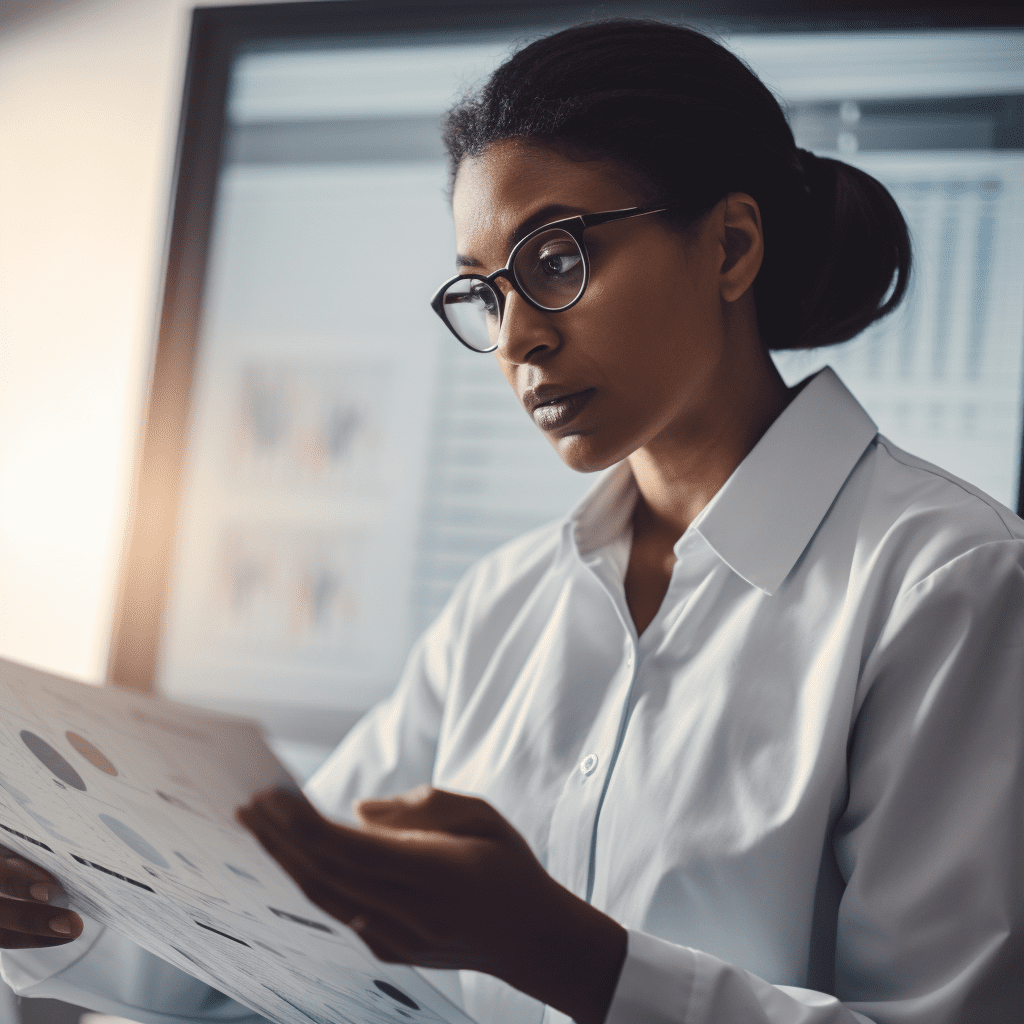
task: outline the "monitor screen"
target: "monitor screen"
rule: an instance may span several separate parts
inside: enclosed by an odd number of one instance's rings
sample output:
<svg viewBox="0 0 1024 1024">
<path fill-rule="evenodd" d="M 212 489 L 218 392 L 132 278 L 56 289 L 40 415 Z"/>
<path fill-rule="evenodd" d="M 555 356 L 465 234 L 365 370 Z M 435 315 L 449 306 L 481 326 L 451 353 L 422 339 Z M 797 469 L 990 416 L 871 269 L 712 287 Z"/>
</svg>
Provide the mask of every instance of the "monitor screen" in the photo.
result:
<svg viewBox="0 0 1024 1024">
<path fill-rule="evenodd" d="M 195 336 L 177 513 L 154 663 L 154 687 L 168 696 L 248 711 L 263 717 L 300 773 L 358 713 L 393 689 L 409 648 L 475 560 L 504 541 L 566 513 L 596 481 L 566 468 L 520 406 L 493 359 L 462 348 L 427 306 L 432 292 L 456 271 L 446 163 L 438 127 L 444 108 L 540 28 L 511 20 L 507 29 L 485 33 L 370 32 L 342 37 L 291 37 L 240 43 L 230 54 Z M 1020 30 L 891 32 L 745 32 L 722 36 L 783 99 L 800 145 L 856 163 L 888 185 L 911 226 L 917 267 L 909 297 L 896 314 L 839 348 L 776 355 L 790 384 L 830 363 L 892 441 L 977 485 L 1011 508 L 1019 503 L 1024 365 L 1024 110 L 1013 70 Z"/>
</svg>

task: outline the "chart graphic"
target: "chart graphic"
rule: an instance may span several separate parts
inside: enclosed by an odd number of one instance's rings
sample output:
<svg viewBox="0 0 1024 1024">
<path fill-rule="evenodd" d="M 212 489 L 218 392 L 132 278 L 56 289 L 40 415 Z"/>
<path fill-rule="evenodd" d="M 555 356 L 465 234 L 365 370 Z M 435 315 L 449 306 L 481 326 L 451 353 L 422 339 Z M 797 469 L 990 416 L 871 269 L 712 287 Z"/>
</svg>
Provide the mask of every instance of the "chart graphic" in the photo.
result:
<svg viewBox="0 0 1024 1024">
<path fill-rule="evenodd" d="M 65 735 L 72 747 L 84 758 L 100 771 L 112 776 L 117 776 L 118 772 L 116 768 L 106 756 L 95 746 L 83 737 L 69 730 Z"/>
<path fill-rule="evenodd" d="M 100 814 L 99 818 L 119 839 L 145 859 L 167 870 L 170 866 L 166 860 L 149 842 L 128 826 L 119 820 L 107 814 Z"/>
<path fill-rule="evenodd" d="M 161 790 L 154 791 L 158 797 L 167 803 L 201 817 L 205 817 L 188 803 L 175 796 L 169 794 Z"/>
<path fill-rule="evenodd" d="M 379 476 L 378 458 L 383 439 L 383 411 L 389 392 L 388 368 L 383 364 L 354 361 L 317 366 L 288 363 L 248 363 L 240 369 L 237 379 L 236 401 L 229 453 L 231 469 L 241 479 L 358 487 L 372 486 Z"/>
<path fill-rule="evenodd" d="M 223 638 L 262 644 L 288 642 L 291 647 L 349 644 L 358 638 L 358 618 L 361 610 L 360 591 L 368 569 L 360 533 L 237 528 L 227 530 L 222 541 L 215 584 L 213 626 Z"/>
<path fill-rule="evenodd" d="M 411 1019 L 428 1024 L 470 1024 L 466 1018 L 412 970 L 379 963 L 352 931 L 308 900 L 235 818 L 235 810 L 262 790 L 295 786 L 250 723 L 156 701 L 134 693 L 77 684 L 0 660 L 0 842 L 55 874 L 65 887 L 71 908 L 107 926 L 278 1024 L 358 1020 L 373 1024 L 398 1024 Z M 87 786 L 70 762 L 81 757 Z M 190 796 L 187 802 L 174 796 L 180 789 Z"/>
<path fill-rule="evenodd" d="M 225 862 L 225 866 L 236 875 L 258 885 L 261 884 L 258 878 L 253 875 L 249 872 L 228 862 Z"/>
<path fill-rule="evenodd" d="M 64 757 L 44 740 L 35 734 L 27 730 L 22 730 L 20 734 L 21 738 L 30 751 L 61 781 L 74 788 L 84 792 L 87 788 L 81 777 Z"/>
<path fill-rule="evenodd" d="M 419 1006 L 413 1000 L 400 990 L 386 981 L 375 979 L 373 983 L 378 989 L 404 1005 L 414 1010 L 419 1010 Z"/>
</svg>

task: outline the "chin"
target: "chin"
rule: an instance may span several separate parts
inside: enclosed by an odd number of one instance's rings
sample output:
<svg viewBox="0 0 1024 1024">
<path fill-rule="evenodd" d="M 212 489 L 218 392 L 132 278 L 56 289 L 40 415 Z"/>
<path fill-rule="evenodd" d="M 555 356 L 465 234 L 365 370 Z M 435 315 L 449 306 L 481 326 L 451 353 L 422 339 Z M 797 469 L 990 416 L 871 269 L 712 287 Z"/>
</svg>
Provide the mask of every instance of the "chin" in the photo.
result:
<svg viewBox="0 0 1024 1024">
<path fill-rule="evenodd" d="M 629 451 L 610 450 L 608 446 L 598 443 L 596 438 L 589 434 L 570 434 L 562 437 L 549 439 L 563 463 L 571 469 L 580 473 L 593 473 L 601 471 L 619 462 L 628 455 Z"/>
</svg>

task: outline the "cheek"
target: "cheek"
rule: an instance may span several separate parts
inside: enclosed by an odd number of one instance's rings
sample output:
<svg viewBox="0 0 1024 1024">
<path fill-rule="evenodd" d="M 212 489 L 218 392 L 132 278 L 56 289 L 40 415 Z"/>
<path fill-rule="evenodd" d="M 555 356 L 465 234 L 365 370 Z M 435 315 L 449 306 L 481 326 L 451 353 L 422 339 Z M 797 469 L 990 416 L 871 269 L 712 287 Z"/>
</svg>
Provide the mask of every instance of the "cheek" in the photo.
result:
<svg viewBox="0 0 1024 1024">
<path fill-rule="evenodd" d="M 714 305 L 698 282 L 683 274 L 651 274 L 634 277 L 629 289 L 606 287 L 590 311 L 577 336 L 591 354 L 609 388 L 610 403 L 606 409 L 604 442 L 615 448 L 618 457 L 625 457 L 682 414 L 701 390 L 721 355 L 720 334 L 715 325 Z"/>
<path fill-rule="evenodd" d="M 683 275 L 655 271 L 650 273 L 633 273 L 626 287 L 616 284 L 601 284 L 594 288 L 593 301 L 580 322 L 581 338 L 596 358 L 619 377 L 639 380 L 656 389 L 657 379 L 665 376 L 674 377 L 689 364 L 692 349 L 701 347 L 701 339 L 706 336 L 709 322 L 708 312 L 692 285 Z"/>
<path fill-rule="evenodd" d="M 504 360 L 497 350 L 492 355 L 497 365 L 507 381 L 514 391 L 517 391 L 516 386 L 516 375 L 514 365 Z"/>
</svg>

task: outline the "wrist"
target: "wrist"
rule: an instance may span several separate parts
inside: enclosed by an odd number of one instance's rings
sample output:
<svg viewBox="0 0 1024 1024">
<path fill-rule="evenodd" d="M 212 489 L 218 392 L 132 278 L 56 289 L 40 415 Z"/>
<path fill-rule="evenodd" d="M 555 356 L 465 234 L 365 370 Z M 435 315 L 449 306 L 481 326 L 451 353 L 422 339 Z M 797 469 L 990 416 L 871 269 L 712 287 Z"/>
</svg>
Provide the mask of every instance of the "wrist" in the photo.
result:
<svg viewBox="0 0 1024 1024">
<path fill-rule="evenodd" d="M 553 897 L 546 905 L 546 912 L 525 940 L 525 955 L 517 959 L 514 976 L 505 979 L 522 991 L 566 1014 L 579 1024 L 604 1024 L 627 951 L 627 932 L 618 922 L 555 883 Z"/>
</svg>

